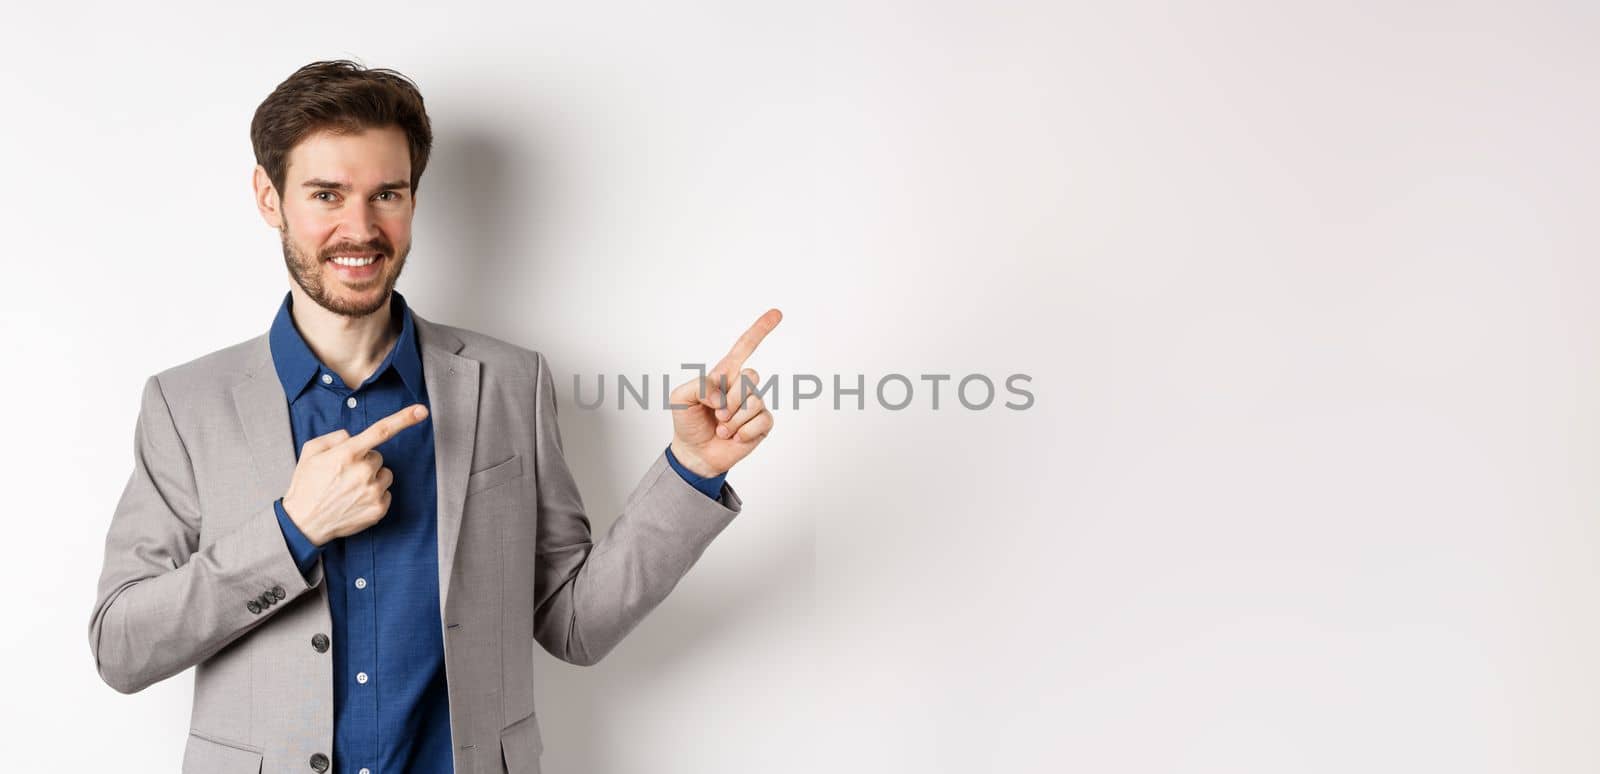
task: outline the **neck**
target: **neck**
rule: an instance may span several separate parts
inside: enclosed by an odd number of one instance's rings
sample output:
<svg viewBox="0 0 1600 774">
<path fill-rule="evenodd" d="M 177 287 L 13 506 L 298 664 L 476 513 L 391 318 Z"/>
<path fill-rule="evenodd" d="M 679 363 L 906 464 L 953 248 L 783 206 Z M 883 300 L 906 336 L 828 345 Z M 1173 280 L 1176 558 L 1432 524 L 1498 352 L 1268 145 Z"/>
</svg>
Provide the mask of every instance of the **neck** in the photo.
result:
<svg viewBox="0 0 1600 774">
<path fill-rule="evenodd" d="M 363 383 L 383 360 L 398 338 L 399 328 L 392 312 L 392 293 L 378 310 L 363 317 L 349 317 L 332 312 L 317 304 L 296 284 L 291 282 L 292 303 L 290 313 L 296 328 L 314 355 L 325 365 L 336 372 L 347 386 L 353 388 Z"/>
</svg>

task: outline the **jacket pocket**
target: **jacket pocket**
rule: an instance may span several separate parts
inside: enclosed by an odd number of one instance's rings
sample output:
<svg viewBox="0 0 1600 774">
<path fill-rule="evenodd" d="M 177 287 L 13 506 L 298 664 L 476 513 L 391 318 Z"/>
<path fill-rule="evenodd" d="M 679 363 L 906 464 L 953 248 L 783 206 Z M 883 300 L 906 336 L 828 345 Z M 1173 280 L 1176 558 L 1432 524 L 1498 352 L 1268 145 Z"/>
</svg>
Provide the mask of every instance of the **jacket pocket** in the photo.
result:
<svg viewBox="0 0 1600 774">
<path fill-rule="evenodd" d="M 536 714 L 530 714 L 525 718 L 515 722 L 503 729 L 500 736 L 503 762 L 509 774 L 541 774 L 539 759 L 543 749 L 542 738 Z"/>
<path fill-rule="evenodd" d="M 191 730 L 185 749 L 181 770 L 185 774 L 260 774 L 263 758 L 263 751 L 239 743 L 227 742 Z"/>
<path fill-rule="evenodd" d="M 513 454 L 509 459 L 482 470 L 470 474 L 467 483 L 466 494 L 467 498 L 480 491 L 494 487 L 521 476 L 524 473 L 520 454 Z"/>
</svg>

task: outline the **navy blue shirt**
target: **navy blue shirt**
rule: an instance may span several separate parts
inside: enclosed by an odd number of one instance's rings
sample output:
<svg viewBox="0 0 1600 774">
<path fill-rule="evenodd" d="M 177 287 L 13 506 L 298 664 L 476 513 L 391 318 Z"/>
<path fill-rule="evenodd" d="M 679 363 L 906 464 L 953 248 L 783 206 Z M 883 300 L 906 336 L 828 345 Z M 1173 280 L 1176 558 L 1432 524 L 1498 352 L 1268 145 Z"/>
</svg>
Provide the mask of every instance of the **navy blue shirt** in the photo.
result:
<svg viewBox="0 0 1600 774">
<path fill-rule="evenodd" d="M 429 406 L 430 416 L 376 447 L 393 476 L 390 506 L 384 518 L 366 530 L 316 546 L 294 525 L 278 499 L 274 505 L 288 547 L 302 573 L 307 575 L 321 556 L 331 609 L 334 713 L 333 770 L 339 774 L 376 774 L 454 771 L 439 602 L 437 548 L 437 494 L 432 409 L 428 399 L 413 319 L 401 293 L 391 292 L 391 320 L 399 320 L 400 337 L 370 377 L 353 389 L 315 357 L 294 325 L 291 314 L 293 294 L 287 292 L 271 326 L 269 341 L 276 372 L 288 401 L 296 459 L 307 440 L 342 429 L 355 436 L 382 419 L 416 402 Z M 726 474 L 708 478 L 695 475 L 678 462 L 668 446 L 667 461 L 686 481 L 711 498 L 719 498 Z"/>
</svg>

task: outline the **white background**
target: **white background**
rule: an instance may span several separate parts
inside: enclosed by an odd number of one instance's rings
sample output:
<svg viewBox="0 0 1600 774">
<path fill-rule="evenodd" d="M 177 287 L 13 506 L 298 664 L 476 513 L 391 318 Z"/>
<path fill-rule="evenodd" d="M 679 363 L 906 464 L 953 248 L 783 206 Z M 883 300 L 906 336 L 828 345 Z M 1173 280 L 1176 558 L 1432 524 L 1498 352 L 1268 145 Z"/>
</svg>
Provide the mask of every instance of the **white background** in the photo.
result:
<svg viewBox="0 0 1600 774">
<path fill-rule="evenodd" d="M 764 375 L 949 374 L 1032 375 L 1033 408 L 971 411 L 921 393 L 906 411 L 781 405 L 771 439 L 730 474 L 745 509 L 659 609 L 603 663 L 587 670 L 538 654 L 548 772 L 1590 772 L 1600 769 L 1600 524 L 1597 520 L 1597 71 L 1595 6 L 1573 3 L 749 3 L 191 5 L 31 5 L 0 24 L 3 403 L 6 560 L 0 566 L 6 768 L 22 771 L 176 771 L 188 726 L 192 671 L 125 697 L 98 679 L 86 638 L 107 523 L 129 472 L 140 386 L 147 375 L 265 331 L 287 284 L 277 239 L 250 202 L 250 116 L 271 89 L 304 62 L 345 57 L 407 73 L 423 90 L 436 134 L 402 290 L 421 314 L 546 352 L 558 373 L 566 448 L 599 532 L 671 433 L 665 412 L 576 409 L 571 374 L 670 373 L 682 362 L 715 359 L 768 306 L 786 315 L 750 364 Z"/>
</svg>

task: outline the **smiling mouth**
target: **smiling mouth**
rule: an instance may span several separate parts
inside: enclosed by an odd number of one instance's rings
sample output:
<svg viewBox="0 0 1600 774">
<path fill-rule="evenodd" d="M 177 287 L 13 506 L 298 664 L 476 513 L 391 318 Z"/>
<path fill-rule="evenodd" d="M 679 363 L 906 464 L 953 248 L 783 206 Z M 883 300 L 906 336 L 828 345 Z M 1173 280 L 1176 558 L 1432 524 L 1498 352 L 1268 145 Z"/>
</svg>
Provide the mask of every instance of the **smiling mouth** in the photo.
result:
<svg viewBox="0 0 1600 774">
<path fill-rule="evenodd" d="M 342 282 L 354 285 L 364 285 L 376 281 L 381 276 L 380 272 L 386 258 L 386 254 L 379 254 L 354 258 L 343 256 L 335 256 L 325 259 L 326 263 L 332 266 L 335 274 Z"/>
<path fill-rule="evenodd" d="M 333 256 L 325 259 L 325 261 L 333 263 L 337 265 L 351 267 L 359 267 L 375 263 L 384 256 L 380 253 L 364 255 L 356 256 Z"/>
</svg>

